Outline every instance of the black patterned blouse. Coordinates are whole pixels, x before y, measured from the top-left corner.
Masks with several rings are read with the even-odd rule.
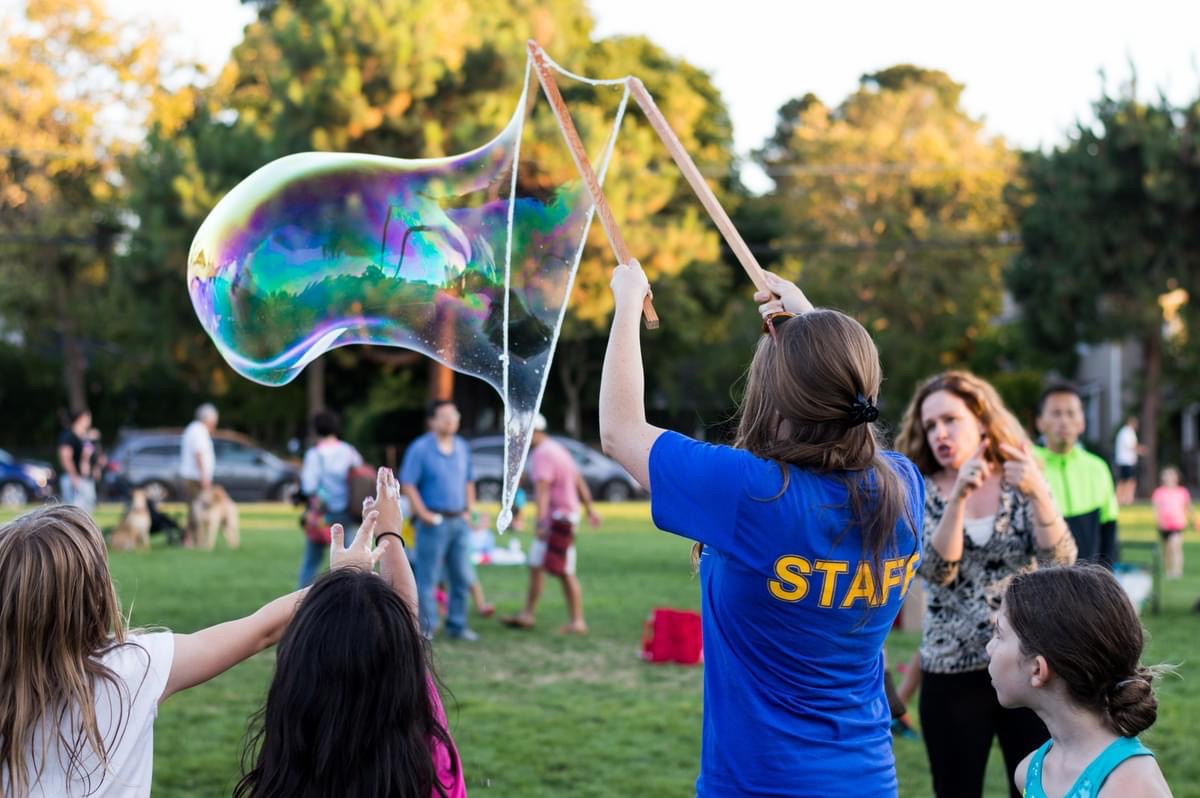
[[[1014,575],[1042,566],[1074,563],[1077,551],[1076,543],[1068,531],[1053,548],[1038,548],[1035,535],[1036,520],[1031,500],[1006,482],[1002,484],[992,534],[983,545],[978,545],[965,533],[962,559],[953,563],[941,557],[932,545],[933,534],[945,512],[945,503],[931,478],[926,477],[926,488],[922,559],[918,572],[927,582],[927,602],[920,653],[923,671],[942,674],[963,673],[985,669],[989,663],[986,648],[1007,581]]]

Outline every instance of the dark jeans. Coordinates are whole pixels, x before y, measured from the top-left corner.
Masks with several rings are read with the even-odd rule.
[[[958,674],[923,673],[919,701],[919,713],[933,781],[934,793],[937,798],[978,798],[982,796],[987,762],[993,739],[999,737],[1012,798],[1022,798],[1013,781],[1014,769],[1024,757],[1042,745],[1050,737],[1046,727],[1030,709],[1006,709],[999,705],[987,669]]]
[[[452,635],[460,634],[467,629],[467,614],[470,588],[474,580],[474,571],[471,559],[470,528],[464,517],[445,518],[441,524],[428,525],[418,521],[416,525],[416,578],[419,601],[419,614],[422,632],[428,636],[436,629],[438,613],[434,590],[444,575],[448,583],[449,603],[445,630]]]

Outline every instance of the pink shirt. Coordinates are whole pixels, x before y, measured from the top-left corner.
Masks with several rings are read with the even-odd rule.
[[[576,481],[579,472],[574,460],[566,448],[547,436],[532,452],[530,458],[530,474],[535,483],[550,482],[550,493],[549,498],[551,514],[575,515],[579,510],[580,505]]]
[[[434,741],[436,774],[439,781],[446,792],[447,798],[466,798],[467,794],[463,772],[462,762],[452,744],[449,748]],[[428,683],[436,718],[450,733],[441,699],[433,680],[429,678]],[[453,763],[457,758],[458,764],[457,774],[453,768]],[[438,795],[436,788],[430,795],[435,797]]]
[[[1157,527],[1162,530],[1169,531],[1179,531],[1186,528],[1186,507],[1190,500],[1190,495],[1187,489],[1181,486],[1173,487],[1160,486],[1152,493],[1152,503],[1154,507]]]

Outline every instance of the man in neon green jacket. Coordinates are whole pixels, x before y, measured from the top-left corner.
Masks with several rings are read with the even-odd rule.
[[[1081,396],[1074,387],[1066,384],[1048,386],[1039,401],[1036,425],[1046,444],[1034,449],[1043,465],[1050,488],[1078,545],[1078,561],[1097,561],[1109,567],[1117,560],[1117,521],[1118,507],[1112,475],[1107,462],[1076,444],[1086,427]]]

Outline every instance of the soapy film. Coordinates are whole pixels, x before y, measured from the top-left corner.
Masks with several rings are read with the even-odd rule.
[[[479,377],[496,389],[504,401],[506,467],[498,527],[505,530],[528,451],[532,420],[541,402],[561,323],[593,214],[593,206],[569,156],[547,102],[538,97],[527,66],[524,89],[511,120],[496,138],[476,150],[447,158],[414,160],[348,153],[302,153],[281,158],[256,171],[224,196],[200,227],[189,252],[188,288],[197,316],[226,361],[241,375],[270,387],[289,383],[314,359],[330,349],[353,344],[397,346],[422,352],[461,373]],[[596,93],[591,120],[574,117],[602,182],[628,98],[626,80],[592,81],[562,71],[565,78],[590,84]]]

